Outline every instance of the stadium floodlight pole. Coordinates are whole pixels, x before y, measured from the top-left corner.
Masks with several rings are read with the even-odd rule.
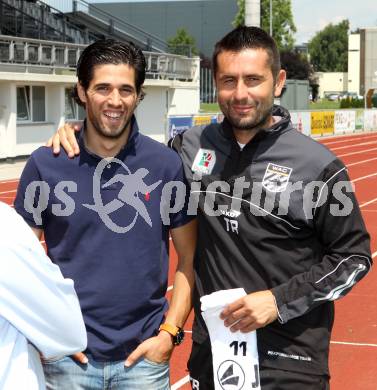
[[[270,18],[270,36],[272,36],[273,32],[272,26],[273,16],[272,12],[273,12],[272,0],[270,0],[270,16],[269,14]]]
[[[260,16],[260,0],[245,0],[245,26],[251,26],[260,27],[261,25]]]

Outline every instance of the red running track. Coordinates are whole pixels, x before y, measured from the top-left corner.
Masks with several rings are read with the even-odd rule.
[[[376,297],[377,273],[373,268],[368,276],[363,280],[343,299],[336,302],[336,317],[332,337],[330,353],[331,390],[377,390],[377,301]],[[348,168],[351,179],[355,185],[356,193],[368,230],[371,236],[371,246],[374,259],[377,255],[377,134],[371,133],[327,138],[320,141],[328,147],[341,158]],[[171,376],[172,390],[183,389],[190,389],[186,365],[190,350],[192,318],[192,313],[185,326],[186,334],[185,342],[174,350],[171,363]],[[9,204],[13,203],[18,180],[0,182],[0,200]],[[172,245],[170,259],[169,286],[172,285],[175,267],[177,261],[175,252]],[[171,295],[171,286],[167,294]]]

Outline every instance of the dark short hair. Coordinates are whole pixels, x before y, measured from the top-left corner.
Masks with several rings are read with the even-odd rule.
[[[79,82],[86,92],[93,78],[95,66],[108,64],[112,64],[116,65],[121,64],[127,64],[135,69],[135,84],[137,93],[143,97],[142,87],[145,80],[146,66],[146,61],[141,49],[133,43],[128,41],[123,42],[112,39],[100,39],[85,48],[81,54],[77,64],[77,69],[76,74]],[[77,88],[75,87],[73,94],[77,103],[83,105],[77,94]]]
[[[280,55],[276,44],[273,38],[263,30],[261,28],[255,27],[240,26],[233,30],[216,43],[212,59],[212,65],[214,74],[215,76],[218,68],[217,58],[220,53],[224,51],[239,52],[245,49],[262,49],[267,52],[273,77],[276,79],[281,68],[280,59]]]

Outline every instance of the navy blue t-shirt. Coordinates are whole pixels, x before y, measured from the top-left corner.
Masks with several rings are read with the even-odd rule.
[[[122,360],[144,340],[154,335],[162,321],[167,308],[166,293],[168,273],[169,230],[185,224],[192,218],[187,215],[185,207],[179,211],[169,215],[170,221],[166,220],[167,214],[163,211],[164,219],[160,215],[161,201],[167,207],[175,206],[169,196],[174,185],[166,184],[176,180],[182,188],[184,182],[182,164],[177,154],[163,145],[139,133],[134,119],[128,143],[112,161],[106,161],[86,150],[83,141],[83,130],[79,136],[80,156],[70,160],[64,151],[55,157],[50,148],[41,147],[31,155],[22,174],[14,207],[30,226],[43,229],[49,255],[53,262],[59,265],[64,276],[74,280],[88,334],[88,352],[98,361]]]

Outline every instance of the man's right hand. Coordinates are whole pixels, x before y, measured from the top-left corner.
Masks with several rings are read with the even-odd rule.
[[[75,135],[75,131],[80,131],[80,125],[68,123],[65,123],[64,126],[60,127],[56,133],[47,141],[46,146],[53,148],[53,154],[60,154],[60,146],[62,146],[67,153],[68,157],[72,158],[76,156],[80,153],[79,147]]]
[[[86,355],[84,353],[80,352],[79,352],[69,356],[72,358],[72,359],[81,364],[86,364],[88,363],[88,359]],[[53,361],[56,359],[46,359],[40,352],[40,357],[42,361],[48,363],[49,361]]]
[[[86,364],[88,363],[88,359],[84,353],[80,352],[73,354],[71,357],[77,362],[81,364]]]

